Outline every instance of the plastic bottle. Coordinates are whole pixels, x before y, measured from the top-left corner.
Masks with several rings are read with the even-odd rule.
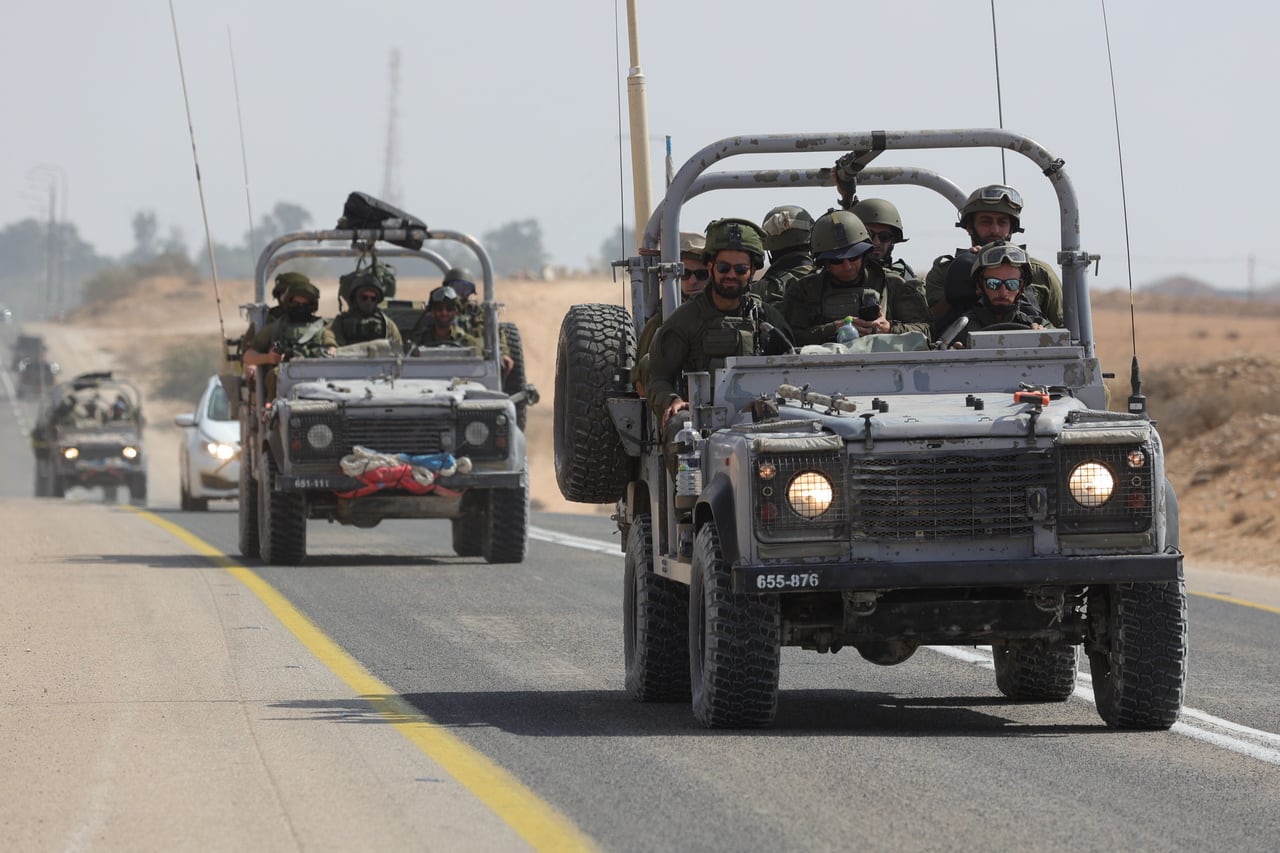
[[[859,331],[852,325],[852,316],[846,316],[842,324],[838,329],[836,335],[836,342],[846,344],[851,342],[859,337]]]

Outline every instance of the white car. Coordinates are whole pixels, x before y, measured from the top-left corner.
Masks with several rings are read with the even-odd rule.
[[[229,499],[237,497],[241,451],[239,437],[239,421],[231,418],[228,397],[217,375],[210,378],[194,412],[175,415],[174,422],[185,429],[186,435],[180,446],[181,509],[191,511],[206,511],[210,499]]]

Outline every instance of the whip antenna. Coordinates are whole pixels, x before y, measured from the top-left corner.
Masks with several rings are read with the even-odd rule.
[[[619,10],[618,3],[615,2],[615,61],[614,70],[617,105],[619,197],[620,213],[620,237],[624,257],[631,255],[627,248],[627,233],[625,225],[626,212],[625,207],[625,175],[623,137],[623,117],[621,87],[616,84],[616,74],[621,62],[620,41],[619,33],[620,29]],[[624,282],[624,295],[626,286]]]
[[[999,55],[998,50],[998,41],[996,25],[995,0],[990,0],[992,32],[998,112],[998,124],[1000,129],[1004,129]],[[1002,174],[1002,183],[1008,185],[1005,150],[1002,146],[1000,151]]]
[[[217,271],[198,161],[196,145],[179,39],[173,0],[169,0],[169,5],[184,101],[193,157],[193,161],[206,239],[207,250],[212,274],[220,331],[223,340],[226,339],[218,281]]]
[[[228,45],[235,97],[244,180],[246,203],[249,225],[249,231],[248,235],[250,254],[250,264],[255,263],[257,255],[255,240],[254,220],[250,197],[250,186],[239,92],[230,27],[228,26],[227,33]]]
[[[1133,413],[1143,413],[1146,409],[1146,399],[1141,393],[1141,381],[1136,344],[1136,316],[1135,311],[1129,224],[1127,208],[1127,195],[1125,189],[1125,177],[1114,69],[1107,19],[1105,0],[1100,0],[1101,6],[1113,104],[1113,113],[1119,169],[1119,179],[1122,201],[1122,211],[1129,298],[1132,354],[1131,371],[1131,395],[1129,399],[1129,411]]]

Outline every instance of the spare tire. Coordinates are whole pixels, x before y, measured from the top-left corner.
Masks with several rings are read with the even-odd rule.
[[[502,381],[504,394],[512,395],[525,391],[527,379],[521,336],[515,323],[505,322],[499,325],[500,340],[505,340],[508,353],[514,362],[512,368]],[[517,425],[523,432],[526,428],[528,401],[522,400],[516,404],[516,415]]]
[[[623,497],[632,465],[607,410],[607,398],[620,394],[635,360],[635,330],[627,309],[613,304],[572,305],[562,323],[558,341],[554,411],[554,457],[557,482],[566,500],[587,503],[611,503]]]

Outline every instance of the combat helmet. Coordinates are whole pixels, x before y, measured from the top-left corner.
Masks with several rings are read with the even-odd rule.
[[[378,291],[380,303],[384,298],[394,298],[396,291],[396,281],[394,269],[375,259],[370,265],[358,265],[356,270],[339,277],[339,298],[350,306],[352,293],[363,287],[371,287]]]
[[[1019,269],[1024,288],[1030,284],[1032,275],[1030,259],[1025,249],[1013,243],[1005,241],[996,241],[987,244],[980,248],[974,257],[969,280],[976,286],[984,276],[984,269],[1008,263]]]
[[[895,230],[895,242],[905,242],[909,239],[905,236],[900,214],[895,205],[885,199],[871,198],[860,201],[851,208],[850,212],[857,216],[865,224],[876,224],[890,227]]]
[[[705,230],[704,260],[710,263],[719,251],[730,250],[747,252],[755,267],[762,268],[765,262],[764,233],[755,223],[743,218],[723,218],[709,223]]]
[[[993,184],[978,188],[969,195],[959,212],[960,216],[957,226],[969,230],[972,218],[976,213],[983,212],[1002,213],[1008,215],[1012,222],[1012,234],[1023,231],[1020,225],[1020,215],[1023,208],[1023,200],[1019,192],[1006,185]]]
[[[447,304],[451,303],[456,309],[459,304],[459,295],[455,289],[451,286],[446,284],[437,287],[432,290],[429,295],[428,304],[429,308],[439,304]]]
[[[455,296],[460,299],[465,299],[476,292],[476,277],[470,269],[460,266],[449,268],[444,276],[442,285],[451,286],[455,292]]]
[[[304,295],[318,307],[320,298],[320,292],[318,288],[307,276],[300,274],[291,274],[296,276],[284,290],[283,298],[286,303],[293,298],[299,295]]]
[[[867,229],[861,220],[851,212],[843,210],[831,210],[819,217],[813,227],[810,237],[810,246],[816,261],[840,260],[851,258],[859,258],[871,251],[872,246]]]
[[[807,246],[814,221],[813,217],[804,208],[794,205],[783,205],[774,208],[767,212],[762,221],[765,248],[771,252],[776,252],[797,246]]]
[[[306,275],[298,272],[290,271],[279,273],[275,278],[271,294],[273,299],[280,301],[289,287],[295,284],[309,284],[310,280]]]

